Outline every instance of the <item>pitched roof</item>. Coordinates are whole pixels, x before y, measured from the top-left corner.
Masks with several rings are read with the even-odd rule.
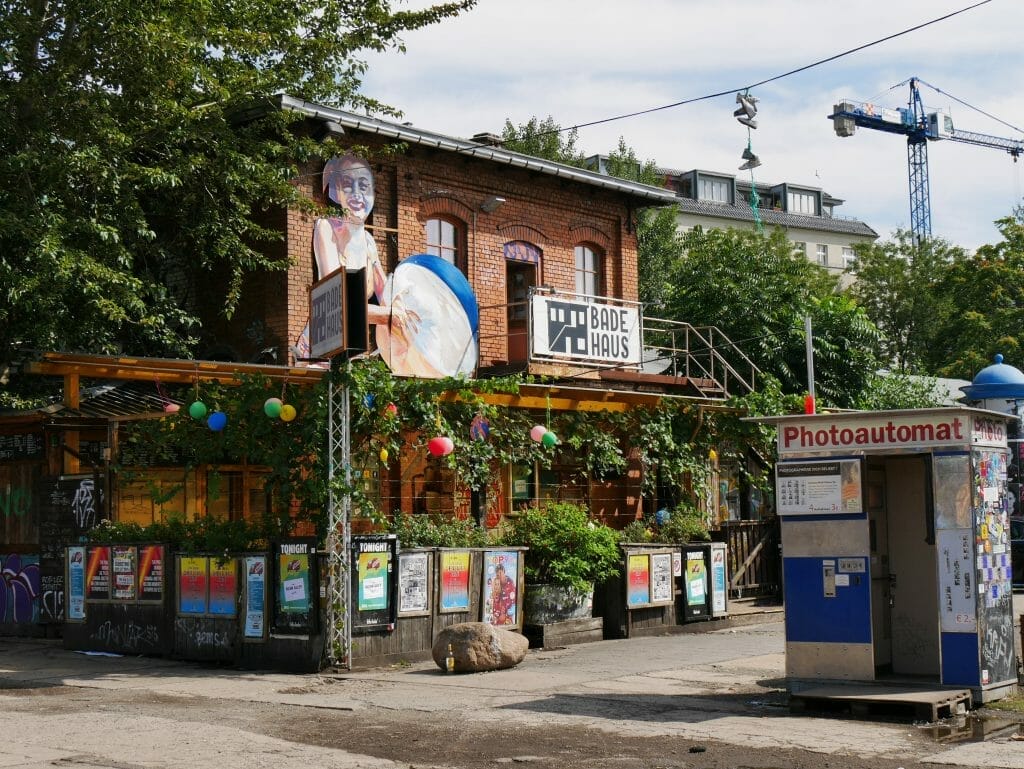
[[[345,128],[411,144],[425,146],[483,160],[524,169],[562,179],[566,179],[612,191],[642,200],[648,205],[670,205],[678,202],[675,193],[662,188],[625,180],[497,147],[419,129],[410,125],[395,123],[378,118],[359,115],[285,95],[279,95],[277,99],[281,109],[289,110],[314,118],[335,123]]]
[[[858,220],[797,214],[769,209],[759,209],[760,220],[766,225],[822,231],[878,238],[878,233],[865,223]],[[682,212],[713,218],[728,219],[753,223],[754,219],[752,208],[746,203],[738,205],[680,197],[675,200]]]

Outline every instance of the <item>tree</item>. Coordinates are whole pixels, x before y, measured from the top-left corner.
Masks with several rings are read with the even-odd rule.
[[[764,372],[778,379],[784,393],[804,392],[807,388],[806,365],[805,316],[811,316],[814,343],[816,390],[823,402],[842,407],[849,407],[878,364],[874,352],[879,334],[862,310],[835,293],[835,280],[795,249],[779,228],[767,234],[730,229],[705,231],[698,227],[683,236],[685,254],[671,274],[672,295],[669,302],[670,318],[699,327],[717,326]]]
[[[636,227],[638,247],[639,297],[647,315],[664,312],[671,292],[670,278],[673,266],[682,254],[682,239],[677,226],[678,206],[639,209],[636,219]],[[607,170],[611,176],[660,187],[664,186],[664,175],[651,160],[640,162],[633,149],[620,137],[618,147],[607,157]]]
[[[5,119],[0,152],[0,377],[24,348],[167,354],[186,354],[197,330],[187,296],[168,288],[183,268],[226,277],[223,308],[230,317],[246,273],[286,268],[287,257],[268,255],[265,245],[281,236],[269,216],[300,199],[293,182],[297,162],[331,150],[293,130],[296,117],[277,110],[247,111],[280,91],[326,104],[389,110],[357,92],[366,64],[359,52],[402,49],[400,34],[446,19],[473,5],[476,0],[458,0],[415,11],[392,11],[389,3],[249,1],[195,5],[90,0],[41,3],[13,0],[0,7],[0,101]]]
[[[930,240],[918,245],[909,231],[898,231],[892,241],[856,245],[856,280],[847,290],[882,333],[880,354],[883,360],[900,372],[919,373],[924,371],[928,350],[938,341],[935,335],[949,317],[952,308],[936,288],[952,263],[965,257],[964,251],[940,239]]]
[[[535,116],[525,123],[516,126],[507,118],[502,133],[502,146],[506,149],[535,157],[584,168],[586,156],[576,148],[577,133],[576,129],[564,130],[550,115],[541,121]]]
[[[1009,362],[1020,361],[1024,350],[1024,211],[1019,209],[1012,215],[996,222],[1003,239],[998,244],[980,246],[973,256],[952,261],[935,289],[941,301],[947,303],[949,310],[944,316],[936,319],[935,336],[925,351],[925,360],[930,370],[938,375],[971,379],[982,368],[990,364],[995,353],[1003,353]]]

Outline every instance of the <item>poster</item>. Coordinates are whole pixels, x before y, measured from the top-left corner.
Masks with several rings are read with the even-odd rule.
[[[353,536],[352,543],[351,567],[353,576],[352,585],[352,604],[354,608],[352,623],[353,630],[368,632],[383,630],[389,631],[395,628],[398,597],[395,571],[398,558],[398,536],[391,534],[367,534]]]
[[[440,612],[450,612],[465,611],[469,609],[469,575],[470,553],[465,551],[446,551],[441,553],[441,587]]]
[[[210,560],[209,575],[209,598],[208,613],[215,615],[229,617],[235,616],[236,611],[237,566],[234,558],[222,559],[213,556]]]
[[[671,602],[673,598],[672,571],[672,553],[656,553],[650,555],[651,579],[651,601],[655,603],[662,603]]]
[[[304,634],[314,631],[317,621],[315,606],[316,587],[317,583],[316,540],[312,538],[295,538],[277,542],[274,566],[275,578],[274,591],[276,599],[273,603],[273,630],[277,632]]]
[[[416,615],[429,613],[429,554],[425,552],[401,553],[399,559],[399,601],[398,612],[402,615]]]
[[[514,627],[519,625],[519,603],[518,599],[519,565],[519,551],[514,551],[484,552],[483,621],[492,625]]]
[[[357,557],[358,600],[357,607],[359,611],[383,610],[387,607],[387,569],[388,553],[360,552]]]
[[[207,610],[207,581],[208,557],[193,557],[181,556],[179,560],[179,613],[186,614],[205,614]]]
[[[950,529],[936,531],[937,540],[941,626],[942,632],[962,632],[973,633],[977,631],[977,620],[975,598],[975,582],[973,572],[973,535],[970,529]]]
[[[712,615],[717,616],[725,614],[728,588],[727,582],[726,547],[712,545],[710,550],[711,556],[710,579],[711,605]]]
[[[688,606],[702,606],[706,603],[707,595],[707,577],[704,556],[702,552],[686,552],[686,574],[685,578],[686,590],[686,602]]]
[[[266,606],[266,590],[265,592],[267,560],[265,556],[247,556],[244,561],[246,578],[245,587],[246,595],[244,633],[244,638],[263,638],[264,634]]]
[[[627,561],[627,606],[631,608],[648,605],[650,601],[650,556],[646,554],[629,554]]]
[[[87,561],[85,581],[85,594],[86,600],[106,600],[110,598],[110,546],[94,546],[87,549]]]
[[[112,598],[119,600],[134,600],[136,596],[136,579],[135,575],[136,557],[136,547],[127,545],[112,545],[111,549],[113,586],[112,587]]]
[[[164,547],[160,545],[144,545],[139,548],[139,559],[137,580],[138,600],[143,601],[161,602],[163,598],[164,570]]]
[[[777,503],[779,515],[824,515],[860,513],[864,511],[860,459],[846,460],[810,461],[779,463],[776,468]]]
[[[67,548],[68,571],[67,578],[67,601],[66,614],[68,621],[79,621],[85,619],[85,597],[86,593],[85,566],[85,559],[86,547],[75,546]]]

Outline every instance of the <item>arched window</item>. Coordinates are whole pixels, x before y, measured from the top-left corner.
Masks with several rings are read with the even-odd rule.
[[[575,287],[576,293],[594,296],[601,295],[603,290],[602,257],[600,253],[588,245],[577,245],[575,249]]]
[[[465,239],[462,233],[462,228],[454,222],[447,219],[432,218],[425,221],[424,227],[425,231],[426,253],[439,256],[465,273],[467,270],[465,252]]]

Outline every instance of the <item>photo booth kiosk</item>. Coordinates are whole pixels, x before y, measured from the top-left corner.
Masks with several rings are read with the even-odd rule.
[[[758,418],[778,428],[776,501],[781,527],[784,584],[787,680],[793,693],[827,682],[869,682],[970,688],[976,704],[1006,696],[1017,682],[1012,605],[1007,480],[1007,415],[965,407],[936,409],[823,414]]]

